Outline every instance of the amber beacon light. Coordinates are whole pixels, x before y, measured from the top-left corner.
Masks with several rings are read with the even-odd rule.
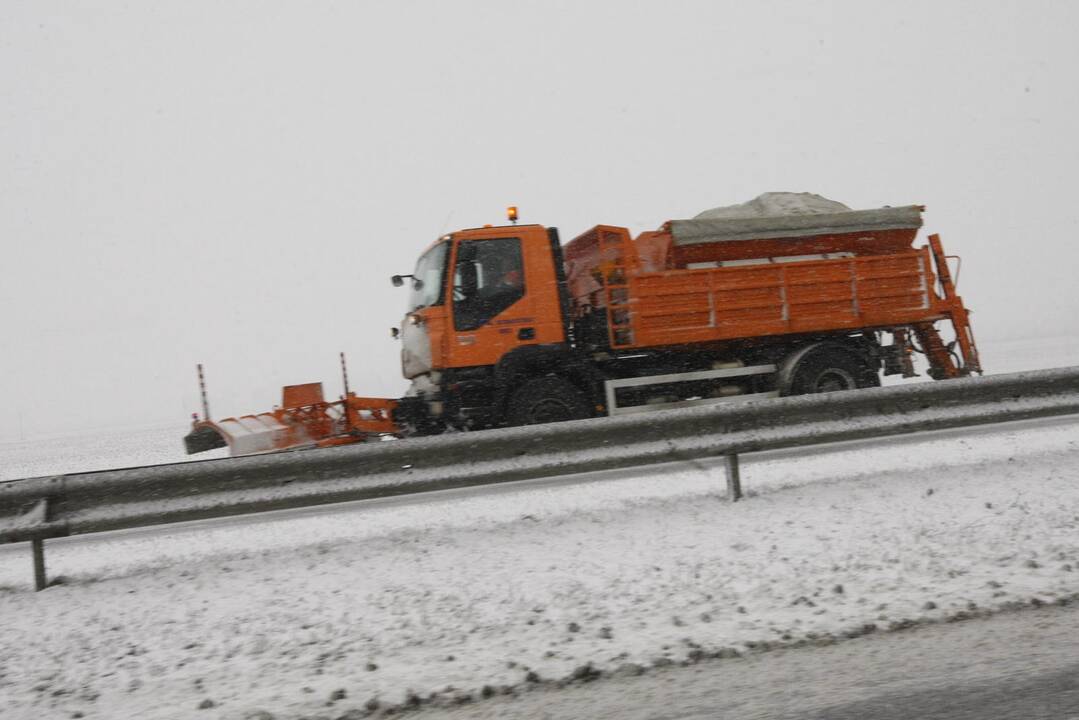
[[[515,206],[509,206],[507,209],[507,216],[509,220],[514,224],[516,224],[518,219],[518,208]]]

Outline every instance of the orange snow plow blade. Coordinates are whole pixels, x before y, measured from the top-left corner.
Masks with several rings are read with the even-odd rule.
[[[377,398],[361,398],[350,392],[341,400],[329,402],[324,401],[321,382],[284,387],[281,406],[269,412],[214,421],[206,419],[194,421],[191,432],[184,438],[187,454],[193,454],[227,446],[233,456],[356,443],[398,432],[392,416],[397,400]]]

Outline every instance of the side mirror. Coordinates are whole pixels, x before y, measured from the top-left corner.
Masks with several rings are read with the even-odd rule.
[[[393,275],[391,278],[391,282],[394,287],[399,287],[403,286],[404,282],[402,275]]]
[[[396,327],[392,327],[390,331],[392,339],[398,339],[400,335],[400,330]]]

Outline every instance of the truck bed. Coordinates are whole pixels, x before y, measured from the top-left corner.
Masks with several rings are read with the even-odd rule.
[[[947,302],[933,291],[936,283],[929,248],[913,249],[923,207],[910,206],[820,215],[739,219],[672,220],[655,232],[644,232],[634,241],[625,228],[599,225],[567,244],[565,255],[570,293],[578,316],[596,312],[606,313],[610,347],[626,349],[713,342],[778,335],[881,328],[930,322],[946,317]]]
[[[932,291],[935,281],[927,248],[886,255],[643,273],[629,277],[623,302],[609,305],[612,346],[626,348],[710,342],[742,338],[911,324],[943,318]]]

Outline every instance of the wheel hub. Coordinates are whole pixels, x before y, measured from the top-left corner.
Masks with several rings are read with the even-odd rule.
[[[532,405],[530,413],[534,422],[539,423],[566,421],[572,417],[572,411],[570,407],[558,399],[552,398],[545,398]]]
[[[820,393],[850,390],[856,388],[856,383],[853,377],[848,373],[837,368],[832,368],[820,374],[818,377],[814,387],[814,392]]]

